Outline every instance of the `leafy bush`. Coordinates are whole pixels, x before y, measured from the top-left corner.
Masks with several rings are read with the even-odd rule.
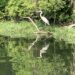
[[[4,15],[3,12],[0,11],[0,19],[2,19]]]
[[[0,0],[0,11],[3,11],[8,1],[9,0]]]
[[[45,0],[46,1],[40,0],[39,3],[40,8],[43,10],[51,12],[52,11],[57,11],[62,9],[60,8],[64,8],[65,2],[66,1],[60,0],[47,0],[49,1]]]
[[[6,11],[8,15],[15,17],[16,15],[22,17],[31,16],[33,11],[35,11],[35,3],[29,0],[10,0],[8,3],[7,8],[6,6]]]
[[[35,15],[35,13],[34,12],[39,9],[40,10],[41,9],[44,13],[44,14],[50,21],[51,23],[51,21],[54,22],[61,22],[65,21],[70,18],[70,17],[72,13],[72,7],[70,5],[70,0],[39,0],[37,1],[39,2],[35,2],[38,0],[33,1],[34,0],[4,0],[0,1],[0,10],[6,13],[4,14],[7,16],[9,16],[14,19],[14,18],[18,18],[18,20],[21,16],[22,18],[30,16],[31,18],[31,16],[34,17]]]
[[[5,15],[5,8],[9,0],[0,0],[0,19],[4,19],[3,18]]]
[[[72,12],[70,4],[70,1],[68,0],[47,0],[49,1],[45,0],[47,1],[40,0],[39,3],[39,5],[40,9],[44,11],[46,16],[48,16],[49,19],[51,20],[51,19],[55,21],[59,21],[60,22],[66,20],[70,17],[71,14],[70,13]]]

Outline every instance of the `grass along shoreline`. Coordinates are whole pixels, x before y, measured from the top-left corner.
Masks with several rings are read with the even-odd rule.
[[[37,29],[33,26],[31,22],[25,22],[27,21],[23,22],[17,23],[6,21],[2,21],[4,22],[0,22],[0,35],[9,36],[12,38],[16,38],[23,37],[29,39],[35,39],[36,37],[37,36],[33,33],[37,31]],[[70,29],[66,27],[52,25],[50,26],[46,26],[46,28],[43,24],[42,26],[42,23],[37,23],[37,24],[40,30],[41,29],[45,31],[49,31],[53,33],[53,37],[58,40],[64,39],[63,40],[71,43],[75,43],[75,29],[74,28],[70,28]]]
[[[29,42],[24,39],[20,38],[20,37],[24,36],[23,37],[28,39],[29,38],[33,39],[35,35],[33,35],[33,32],[36,31],[35,27],[33,27],[33,25],[31,23],[27,22],[16,23],[10,22],[0,22],[0,35],[8,36],[13,37],[10,39],[6,38],[4,38],[0,37],[0,57],[4,56],[6,61],[7,62],[5,62],[1,64],[0,65],[1,66],[2,66],[0,69],[0,74],[2,75],[6,75],[4,74],[10,75],[10,72],[13,75],[31,75],[35,74],[42,75],[56,75],[54,74],[59,75],[68,75],[70,73],[70,69],[71,65],[70,65],[73,61],[73,56],[72,51],[74,54],[75,49],[72,45],[72,43],[75,43],[74,38],[75,40],[75,33],[74,28],[68,29],[67,27],[51,26],[42,27],[40,23],[39,29],[40,28],[44,30],[44,31],[48,31],[53,32],[53,37],[55,38],[54,41],[48,41],[50,42],[50,46],[48,50],[47,51],[47,57],[40,59],[36,58],[35,54],[37,53],[38,55],[37,51],[44,46],[44,41],[42,40],[37,43],[32,50],[28,51],[27,49],[30,44],[30,43],[34,42],[30,40]],[[12,59],[10,60],[8,60],[7,56],[12,57]],[[17,37],[20,39],[11,39],[14,38],[16,38]],[[58,41],[60,40],[64,39],[63,40],[65,41]],[[71,44],[70,44],[66,42],[70,42]]]

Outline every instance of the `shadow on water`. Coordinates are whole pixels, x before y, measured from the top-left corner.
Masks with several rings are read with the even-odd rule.
[[[49,38],[51,39],[45,39],[47,40],[42,39],[39,41],[38,42],[35,47],[36,50],[34,50],[34,56],[38,56],[40,55],[36,53],[39,52],[37,53],[41,52],[39,51],[44,45],[44,43],[49,43],[50,46],[49,47],[46,53],[42,54],[43,56],[42,60],[43,59],[47,59],[45,60],[49,63],[52,63],[54,69],[53,70],[51,74],[51,72],[49,73],[48,71],[47,75],[72,75],[74,65],[73,67],[73,53],[75,48],[74,47],[75,45],[67,42],[62,39],[61,40],[57,40],[53,38]],[[37,47],[39,48],[36,48]]]
[[[15,75],[15,73],[12,67],[12,62],[9,61],[13,58],[11,57],[8,56],[8,52],[6,51],[8,51],[6,47],[6,46],[8,43],[8,38],[6,37],[0,36],[0,75]]]

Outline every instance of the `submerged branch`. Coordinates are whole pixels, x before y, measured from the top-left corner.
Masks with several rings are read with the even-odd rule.
[[[29,51],[33,46],[34,46],[37,41],[38,41],[39,37],[37,37],[35,41],[34,40],[28,48]]]

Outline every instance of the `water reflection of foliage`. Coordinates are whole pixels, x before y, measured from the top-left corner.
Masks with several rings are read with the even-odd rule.
[[[0,51],[2,51],[1,49],[3,48],[3,52],[7,55],[5,56],[8,57],[6,56],[11,57],[13,58],[9,61],[13,62],[11,63],[12,67],[12,70],[11,71],[15,70],[15,71],[17,75],[20,74],[29,75],[27,74],[34,75],[58,75],[62,74],[63,75],[71,75],[71,72],[73,68],[73,54],[75,47],[74,49],[74,44],[72,44],[68,43],[63,40],[57,40],[53,38],[43,39],[45,38],[40,39],[34,46],[32,49],[33,50],[28,51],[27,49],[30,44],[33,40],[31,40],[23,38],[13,38],[2,36],[0,38]],[[36,57],[40,56],[39,55],[39,50],[44,46],[44,42],[49,43],[50,43],[50,45],[47,51],[47,53],[43,54],[43,58],[40,59]],[[14,62],[16,63],[13,63]]]

